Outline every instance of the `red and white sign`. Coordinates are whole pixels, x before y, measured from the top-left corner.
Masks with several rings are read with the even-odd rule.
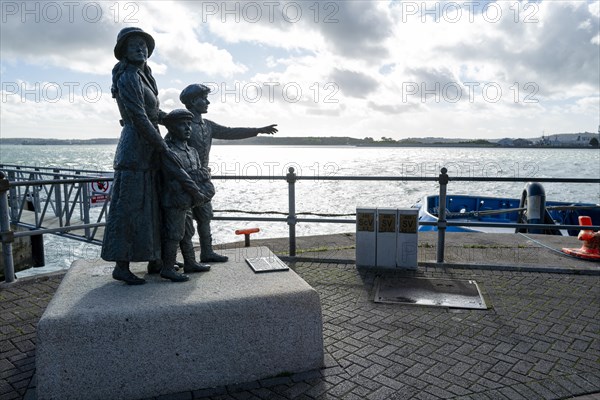
[[[112,181],[104,181],[101,180],[97,181],[88,183],[88,191],[90,203],[90,207],[94,207],[103,206],[106,201],[108,200],[112,186]],[[110,174],[111,177],[114,174]]]

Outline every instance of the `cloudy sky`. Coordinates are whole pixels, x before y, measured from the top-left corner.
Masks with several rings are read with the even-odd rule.
[[[228,126],[260,126],[277,122],[281,136],[341,136],[382,138],[435,137],[470,138],[534,137],[543,134],[596,131],[600,122],[600,1],[440,1],[436,2],[372,0],[332,1],[82,1],[1,1],[1,137],[78,138],[119,137],[120,129],[116,104],[110,95],[111,70],[116,61],[112,53],[119,29],[137,25],[154,36],[157,48],[149,61],[160,90],[161,108],[166,111],[182,107],[178,93],[189,83],[204,82],[213,88],[208,118]]]

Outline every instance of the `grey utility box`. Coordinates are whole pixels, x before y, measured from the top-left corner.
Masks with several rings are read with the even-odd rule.
[[[356,214],[356,266],[361,267],[374,267],[390,269],[417,269],[418,243],[418,209],[373,208],[359,207]]]
[[[392,208],[377,208],[377,244],[376,242],[377,253],[376,266],[384,268],[396,268],[396,263],[397,233],[398,229],[397,218],[397,210]]]
[[[372,267],[376,265],[376,208],[357,208],[356,215],[356,265],[363,267]]]
[[[396,248],[396,265],[398,268],[409,269],[417,269],[418,264],[417,260],[418,252],[418,209],[410,208],[398,209],[398,228]]]

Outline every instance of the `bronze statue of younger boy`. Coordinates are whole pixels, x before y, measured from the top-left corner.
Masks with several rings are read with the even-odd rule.
[[[168,174],[167,169],[161,170],[161,178],[160,195],[162,214],[162,258],[163,264],[160,272],[160,276],[175,282],[182,282],[190,279],[187,275],[179,273],[175,267],[176,263],[177,247],[181,248],[184,261],[184,273],[209,271],[210,266],[197,263],[194,256],[194,249],[192,243],[193,227],[186,227],[186,214],[194,207],[209,201],[215,194],[214,186],[202,171],[201,161],[196,150],[186,144],[192,131],[191,127],[193,115],[189,110],[179,109],[171,112],[162,119],[168,131],[164,141],[178,160],[179,164],[196,184],[205,197],[200,203],[198,197],[194,198],[182,188],[181,183]]]

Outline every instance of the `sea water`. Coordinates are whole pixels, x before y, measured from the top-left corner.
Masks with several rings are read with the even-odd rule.
[[[288,210],[288,183],[282,179],[292,167],[297,175],[312,179],[296,181],[296,213],[353,214],[358,206],[408,208],[424,196],[438,193],[438,183],[429,181],[360,181],[330,180],[331,177],[354,176],[437,177],[442,167],[447,167],[450,177],[481,177],[536,178],[600,178],[600,151],[588,149],[548,149],[445,147],[407,147],[253,146],[237,145],[213,145],[210,165],[213,176],[227,176],[232,179],[213,179],[217,192],[212,202],[216,216],[256,216],[245,212],[276,212],[269,217],[282,217]],[[76,145],[66,146],[2,145],[0,149],[0,163],[36,166],[111,171],[115,145]],[[101,247],[45,234],[46,270],[66,268],[77,258],[99,258]],[[233,233],[236,229],[257,227],[261,230],[253,238],[268,238],[288,236],[288,225],[284,222],[215,221],[211,223],[214,244],[244,240]],[[450,181],[447,193],[474,194],[520,198],[524,182],[454,182]],[[585,184],[544,183],[547,200],[600,203],[600,184]],[[299,223],[296,228],[297,235],[314,235],[354,231],[354,226],[350,224]],[[268,179],[255,179],[256,175]]]

